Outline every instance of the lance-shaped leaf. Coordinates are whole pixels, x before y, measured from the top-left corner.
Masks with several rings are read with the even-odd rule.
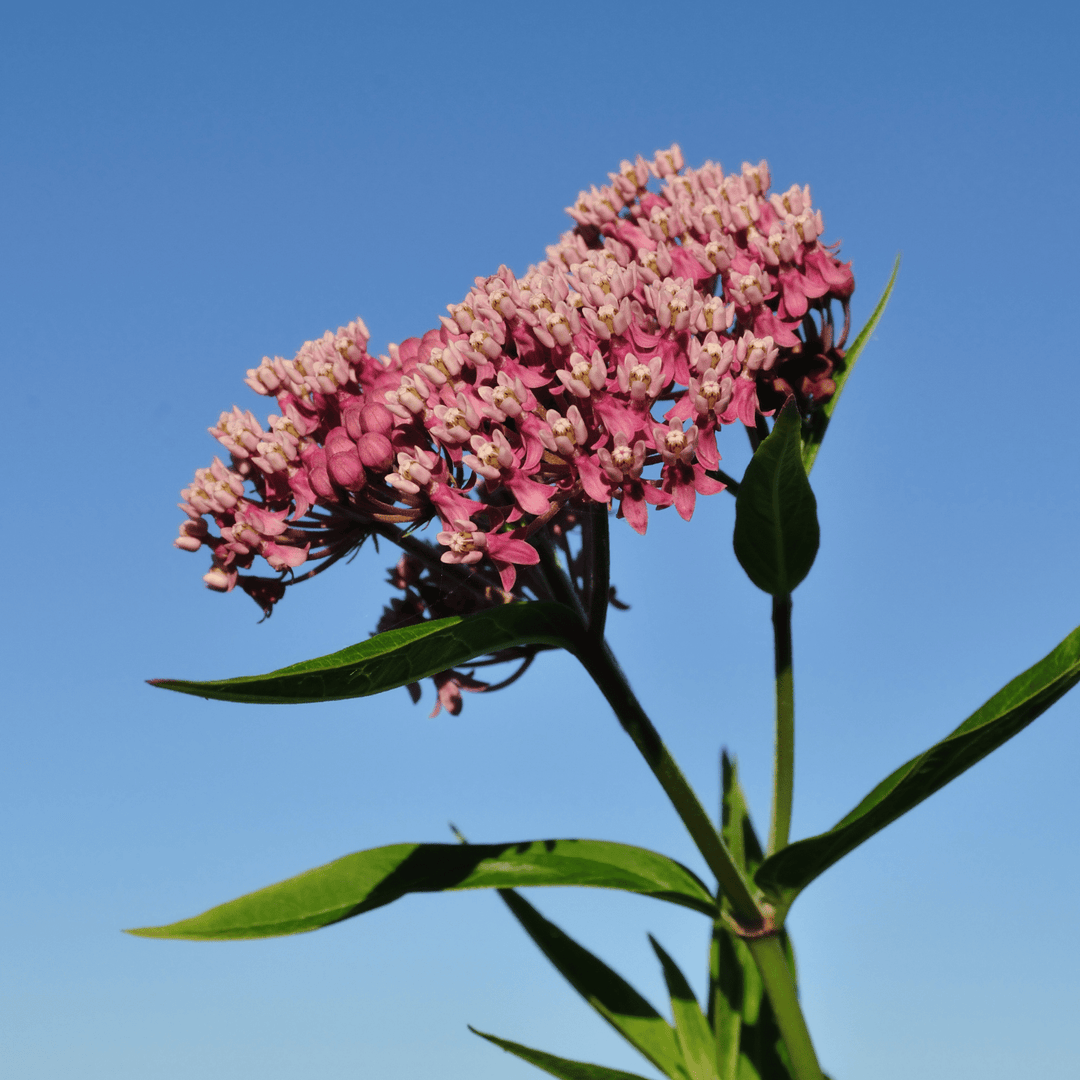
[[[721,760],[722,800],[721,835],[743,873],[751,878],[763,860],[763,850],[751,820],[747,803],[738,778],[738,764],[724,749]]]
[[[728,928],[724,920],[718,919],[714,923],[710,953],[710,976],[708,1016],[716,1048],[717,1070],[721,1080],[738,1080],[743,1013],[748,995],[760,997],[761,988],[756,966],[745,945]],[[722,792],[721,835],[741,871],[750,878],[763,858],[762,848],[750,819],[747,805],[738,778],[736,762],[724,750],[722,757]],[[756,1016],[756,1003],[752,1009]]]
[[[469,1030],[492,1043],[562,1080],[645,1080],[638,1075],[598,1065],[585,1063],[563,1058],[485,1033],[470,1026]]]
[[[803,461],[808,475],[812,468],[822,441],[845,384],[858,358],[883,315],[897,277],[901,260],[898,254],[891,275],[884,291],[870,318],[851,346],[846,350],[843,370],[834,375],[835,389],[829,400],[812,412],[804,433]]]
[[[716,1043],[717,1070],[721,1080],[790,1080],[785,1063],[786,1055],[757,966],[745,942],[731,931],[723,918],[714,922],[710,956],[709,1019]],[[747,803],[739,781],[736,762],[725,751],[722,756],[722,836],[743,872],[751,877],[763,859],[762,846],[750,818]],[[786,934],[781,935],[793,978],[795,971],[794,955]]]
[[[804,887],[834,863],[992,752],[1038,717],[1080,681],[1080,627],[1063,640],[1052,652],[1005,686],[943,740],[897,769],[876,787],[829,832],[798,841],[765,860],[755,875],[756,882],[785,908]]]
[[[520,895],[511,890],[501,890],[500,895],[518,921],[553,965],[596,1011],[656,1067],[673,1080],[688,1080],[675,1031],[665,1018],[625,980],[601,960],[544,917]]]
[[[446,618],[388,631],[335,653],[308,660],[262,675],[199,682],[167,679],[150,680],[152,685],[207,698],[250,703],[299,703],[335,700],[372,695],[411,683],[497,650],[524,645],[546,645],[573,650],[581,630],[578,616],[565,606],[547,601],[509,604],[467,616]]]
[[[661,964],[671,1003],[680,1048],[688,1071],[692,1080],[717,1080],[716,1050],[710,1026],[687,980],[675,962],[650,934],[649,940]]]
[[[384,905],[409,893],[520,886],[587,886],[619,889],[661,899],[709,914],[715,912],[715,903],[702,882],[688,869],[665,856],[641,848],[604,841],[568,839],[480,845],[434,844],[397,844],[358,852],[173,924],[129,931],[137,936],[197,940],[219,940],[272,937],[318,929]]]
[[[740,564],[755,585],[774,596],[789,594],[805,578],[815,559],[819,542],[819,531],[815,501],[802,460],[799,415],[793,401],[789,401],[777,419],[769,436],[761,443],[747,467],[736,498],[734,549]]]

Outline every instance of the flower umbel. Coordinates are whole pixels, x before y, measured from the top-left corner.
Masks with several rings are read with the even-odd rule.
[[[624,163],[608,185],[581,193],[568,212],[577,224],[520,278],[504,266],[476,284],[436,327],[374,356],[361,319],[304,345],[292,360],[266,358],[247,374],[247,384],[281,409],[262,426],[253,414],[234,407],[210,430],[230,457],[197,472],[180,505],[187,515],[175,545],[187,551],[209,547],[213,564],[203,580],[218,592],[241,586],[269,613],[288,587],[345,557],[372,535],[395,541],[407,552],[391,578],[405,596],[388,607],[379,629],[435,616],[434,590],[454,598],[457,614],[528,595],[548,596],[536,544],[559,544],[571,562],[571,578],[587,592],[585,556],[572,557],[568,537],[591,505],[612,506],[640,533],[646,533],[649,505],[691,517],[697,496],[718,492],[719,430],[737,421],[751,429],[792,396],[804,415],[831,395],[848,327],[847,302],[855,284],[849,267],[821,242],[823,223],[806,186],[771,195],[765,162],[728,175],[714,163],[687,170],[675,145],[648,162]],[[436,677],[442,704],[459,710],[461,690],[485,687],[459,672]],[[433,519],[441,525],[435,546],[414,534]],[[278,577],[244,574],[261,556]],[[844,318],[839,336],[834,330],[833,301],[840,302]]]

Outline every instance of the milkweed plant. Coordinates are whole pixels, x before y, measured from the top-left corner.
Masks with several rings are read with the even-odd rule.
[[[523,676],[541,652],[563,648],[583,664],[668,797],[715,880],[705,881],[661,852],[595,839],[525,840],[511,844],[397,843],[352,854],[173,924],[131,931],[145,937],[202,940],[261,938],[310,931],[362,914],[411,893],[491,887],[562,976],[648,1061],[671,1080],[823,1080],[800,1003],[786,917],[798,894],[829,867],[1008,740],[1080,681],[1080,629],[998,692],[937,744],[893,771],[827,833],[791,841],[795,722],[791,630],[792,594],[814,565],[820,533],[809,476],[847,378],[886,306],[897,268],[864,330],[850,339],[851,268],[828,242],[807,186],[772,194],[766,162],[727,174],[714,162],[688,169],[675,145],[649,160],[624,161],[607,185],[582,192],[568,211],[575,226],[520,278],[504,266],[476,283],[434,328],[372,356],[361,319],[304,344],[293,359],[267,358],[247,373],[247,386],[278,405],[265,422],[235,406],[210,429],[223,451],[185,487],[177,548],[210,554],[205,585],[223,594],[241,588],[269,615],[293,586],[327,570],[373,537],[401,550],[389,576],[395,592],[368,641],[267,674],[214,681],[153,680],[156,686],[209,698],[252,703],[302,703],[366,696],[403,686],[419,701],[421,679],[434,680],[438,710],[460,713],[463,691],[491,693]],[[699,496],[734,495],[733,550],[752,583],[771,596],[775,649],[775,751],[770,819],[763,842],[752,824],[733,760],[723,755],[722,820],[712,821],[643,709],[604,637],[608,608],[622,606],[610,581],[609,532],[614,517],[644,536],[652,513],[671,509],[689,523]],[[699,1002],[673,959],[653,940],[671,1000],[671,1019],[523,898],[519,886],[585,886],[625,890],[681,906],[712,922],[707,1001]],[[562,1080],[634,1080],[634,1075],[476,1033]],[[720,446],[744,430],[754,454],[738,480],[721,469]]]

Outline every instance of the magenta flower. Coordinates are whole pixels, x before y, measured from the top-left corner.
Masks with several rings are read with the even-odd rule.
[[[852,273],[821,240],[824,224],[806,186],[771,195],[765,162],[726,176],[716,163],[687,170],[677,146],[654,157],[623,162],[608,184],[581,193],[569,212],[576,226],[520,277],[504,267],[477,282],[434,328],[372,356],[361,319],[304,345],[293,359],[267,358],[247,373],[247,385],[279,406],[264,424],[235,406],[210,430],[230,457],[197,472],[180,505],[187,516],[175,545],[185,550],[211,549],[206,584],[222,592],[240,585],[269,613],[288,585],[318,573],[376,534],[428,556],[432,574],[467,576],[473,604],[488,604],[544,589],[529,569],[539,562],[537,547],[576,528],[586,507],[615,505],[637,533],[646,532],[649,506],[691,517],[697,496],[720,492],[718,434],[736,421],[752,429],[791,396],[805,414],[835,390],[831,374],[842,358]],[[844,329],[838,339],[831,316],[834,299],[844,308]],[[263,558],[277,577],[247,575],[256,558]],[[438,521],[437,549],[416,531]]]

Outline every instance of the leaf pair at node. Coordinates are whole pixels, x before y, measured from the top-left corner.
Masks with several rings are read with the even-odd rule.
[[[670,1080],[791,1080],[786,1051],[754,961],[747,947],[716,911],[713,926],[707,1011],[702,1009],[682,971],[653,937],[649,939],[662,966],[674,1020],[670,1023],[645,998],[610,967],[543,916],[514,890],[500,890],[500,896],[541,951],[596,1012]],[[750,820],[734,763],[724,754],[722,833],[741,870],[749,877],[760,864],[763,852]],[[570,1060],[476,1030],[480,1036],[562,1080],[643,1080],[637,1075],[599,1065]],[[794,971],[794,959],[788,947],[788,957]]]

